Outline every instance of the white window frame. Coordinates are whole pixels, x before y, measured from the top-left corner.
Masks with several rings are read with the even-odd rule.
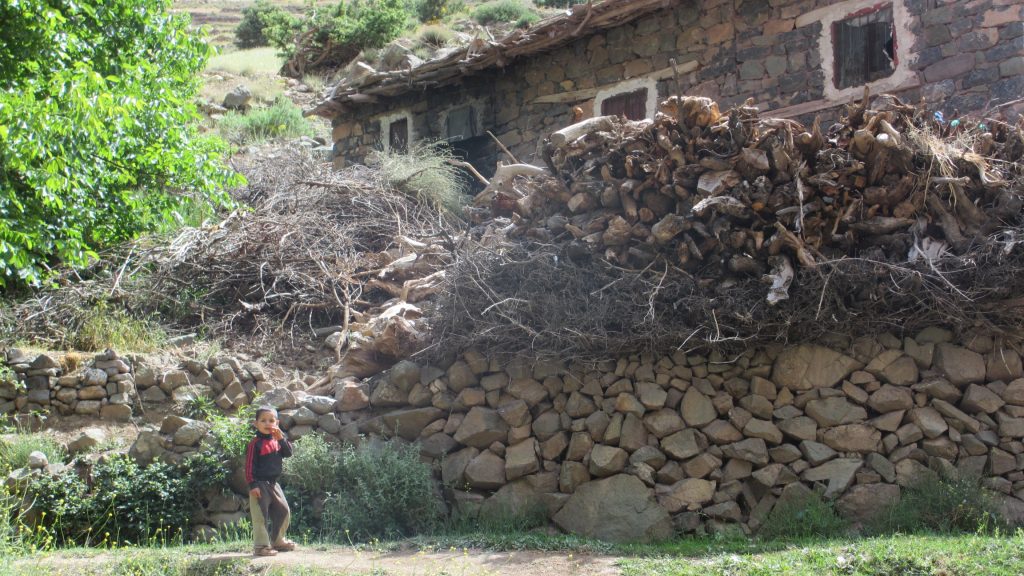
[[[653,119],[658,103],[657,82],[655,78],[649,76],[635,78],[603,87],[597,91],[594,101],[594,116],[600,116],[603,102],[610,98],[642,89],[647,88],[647,97],[645,105],[645,119]]]
[[[831,101],[845,100],[862,95],[865,85],[855,86],[840,89],[835,87],[835,56],[833,40],[833,23],[851,18],[856,12],[892,5],[896,64],[893,73],[886,77],[867,83],[873,94],[895,90],[917,78],[912,67],[918,56],[910,50],[917,40],[911,30],[911,16],[903,0],[848,0],[810,11],[797,18],[795,25],[797,28],[821,22],[821,29],[818,44],[824,78],[824,98]]]

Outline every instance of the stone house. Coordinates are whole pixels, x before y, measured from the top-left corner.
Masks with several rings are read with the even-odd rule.
[[[344,81],[313,112],[332,119],[335,167],[363,161],[374,148],[402,148],[415,141],[444,139],[485,174],[492,172],[500,153],[496,138],[522,162],[533,162],[538,139],[579,119],[601,114],[622,114],[634,119],[653,117],[658,102],[673,93],[712,97],[724,109],[749,98],[767,115],[804,119],[837,117],[842,105],[861,95],[866,85],[874,93],[888,92],[951,115],[968,113],[1014,120],[1024,107],[1024,4],[1016,0],[609,0],[582,6],[495,42],[479,42],[404,70],[376,72]]]

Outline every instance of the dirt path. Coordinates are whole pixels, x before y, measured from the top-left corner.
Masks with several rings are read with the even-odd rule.
[[[389,576],[529,576],[533,575],[582,576],[618,576],[622,571],[615,565],[616,557],[584,554],[528,551],[500,552],[462,551],[440,552],[404,551],[388,552],[354,551],[346,548],[327,551],[303,550],[280,554],[274,557],[254,558],[251,563],[258,566],[312,567],[344,574],[385,574]],[[210,559],[229,559],[250,557],[243,554],[234,553],[215,556]]]

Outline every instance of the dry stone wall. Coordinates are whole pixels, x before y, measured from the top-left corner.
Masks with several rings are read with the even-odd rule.
[[[345,441],[358,441],[359,435],[395,436],[420,443],[422,456],[434,463],[456,514],[473,514],[511,509],[542,508],[562,529],[608,539],[657,538],[679,531],[719,530],[730,524],[755,532],[779,500],[817,489],[854,521],[866,520],[927,475],[976,475],[1003,499],[1009,519],[1024,522],[1024,376],[1019,345],[979,336],[956,341],[949,332],[936,327],[902,339],[892,336],[750,350],[736,357],[682,352],[664,356],[638,355],[597,364],[498,362],[471,351],[443,368],[404,361],[376,379],[337,379],[334,398],[283,389],[272,390],[261,400],[279,406],[283,424],[293,438],[320,431]]]
[[[440,366],[404,361],[371,379],[337,378],[331,382],[294,380],[288,387],[274,387],[258,365],[220,356],[158,374],[137,362],[135,371],[121,372],[110,354],[100,355],[92,367],[76,376],[76,401],[58,400],[60,367],[51,357],[8,356],[30,390],[46,387],[48,404],[60,414],[76,413],[81,392],[99,386],[84,380],[91,369],[134,375],[111,383],[134,381],[141,397],[162,395],[161,402],[203,392],[229,408],[254,400],[279,408],[282,426],[293,440],[315,432],[346,443],[387,436],[419,444],[423,460],[431,462],[453,513],[472,516],[536,510],[544,512],[563,530],[611,540],[658,539],[680,532],[756,531],[779,502],[800,497],[813,490],[835,501],[838,509],[854,521],[864,521],[899,499],[904,490],[931,475],[974,475],[1001,497],[1008,520],[1024,524],[1024,377],[1020,344],[979,335],[957,338],[942,328],[931,328],[911,337],[877,337],[751,349],[735,357],[682,351],[664,355],[635,355],[593,364],[494,360],[472,351]],[[170,415],[158,426],[144,426],[130,451],[138,460],[178,462],[198,450],[210,424]],[[238,495],[210,496],[198,521],[199,535],[244,517],[245,484],[239,470],[232,482]],[[22,407],[47,405],[23,390],[14,400]],[[94,412],[102,416],[116,393],[109,393]],[[236,386],[242,389],[233,400],[227,392]]]
[[[7,367],[13,372],[14,378],[0,380],[0,416],[18,414],[45,414],[94,416],[105,419],[119,421],[127,421],[133,416],[133,405],[136,394],[135,382],[130,359],[120,357],[111,350],[95,356],[89,367],[73,374],[65,374],[61,363],[52,355],[42,354],[32,357],[17,349],[9,349],[5,358]]]

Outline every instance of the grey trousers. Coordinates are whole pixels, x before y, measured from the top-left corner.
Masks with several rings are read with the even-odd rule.
[[[275,482],[257,481],[256,485],[260,490],[261,495],[258,499],[250,494],[249,501],[253,527],[254,547],[265,547],[282,543],[290,520],[290,509],[280,485]],[[268,531],[267,524],[269,520],[272,528],[272,536]]]

